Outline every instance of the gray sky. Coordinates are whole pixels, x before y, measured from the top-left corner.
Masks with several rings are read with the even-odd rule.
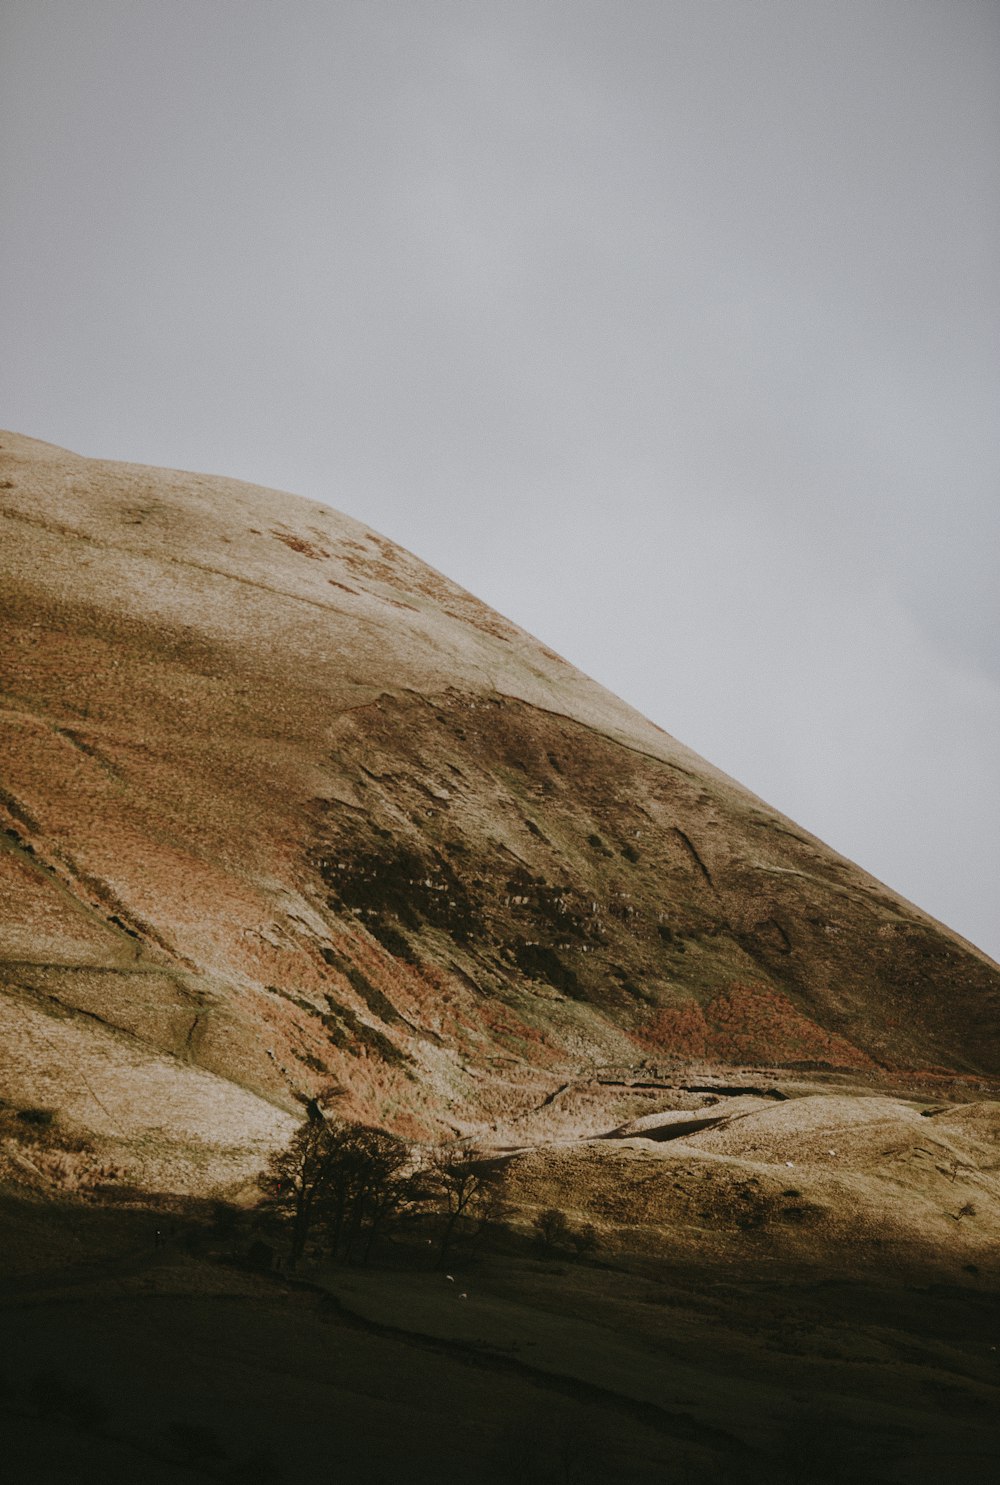
[[[997,957],[1000,952],[1000,301],[1000,6],[981,0],[524,0],[341,0],[5,0],[0,25],[1,425],[90,454],[234,475],[323,499],[386,532],[512,617],[774,804]]]

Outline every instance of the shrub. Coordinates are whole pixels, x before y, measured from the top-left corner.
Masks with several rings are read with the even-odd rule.
[[[567,1247],[570,1241],[570,1226],[564,1212],[557,1209],[547,1209],[539,1214],[534,1223],[534,1229],[543,1253],[548,1255]]]
[[[598,1236],[595,1227],[591,1224],[586,1224],[582,1227],[571,1231],[570,1240],[577,1254],[581,1258],[595,1250],[598,1245]]]

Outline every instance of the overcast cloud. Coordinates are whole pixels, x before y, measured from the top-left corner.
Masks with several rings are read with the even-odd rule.
[[[6,0],[0,25],[0,148],[2,152],[0,424],[90,454],[236,475],[329,501],[398,540],[508,614],[775,805],[987,950],[1000,956],[1000,630],[995,572],[1000,540],[1000,7],[985,0],[620,0],[616,3],[400,0]]]

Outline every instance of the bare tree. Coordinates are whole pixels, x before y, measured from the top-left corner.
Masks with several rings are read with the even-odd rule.
[[[347,1126],[331,1174],[329,1187],[322,1201],[331,1253],[349,1258],[359,1256],[366,1262],[376,1238],[409,1201],[410,1182],[406,1169],[410,1162],[409,1148],[400,1138],[382,1129],[361,1125]]]
[[[478,1159],[454,1146],[446,1145],[435,1150],[423,1172],[427,1198],[443,1212],[444,1220],[438,1254],[438,1265],[442,1267],[459,1237],[478,1232],[497,1211],[499,1203],[500,1172],[495,1162]]]
[[[321,1230],[332,1255],[367,1260],[376,1237],[410,1199],[409,1150],[404,1141],[382,1129],[326,1119],[321,1113],[310,1111],[310,1116],[295,1133],[287,1149],[273,1155],[258,1181],[267,1207],[288,1222],[291,1232],[291,1265],[301,1257],[310,1234]]]
[[[340,1144],[340,1129],[321,1118],[311,1117],[295,1131],[289,1146],[271,1156],[265,1169],[258,1178],[258,1185],[263,1193],[265,1205],[290,1223],[291,1233],[290,1263],[294,1266],[301,1257],[310,1232],[319,1216],[321,1203],[328,1190],[335,1158]]]

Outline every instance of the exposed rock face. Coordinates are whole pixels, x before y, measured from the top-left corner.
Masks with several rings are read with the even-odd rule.
[[[437,1127],[486,1128],[538,1100],[562,1079],[641,1064],[812,1065],[970,1076],[1000,1073],[1000,969],[981,954],[782,817],[525,634],[403,550],[349,518],[308,501],[227,480],[88,460],[9,433],[0,435],[0,575],[4,637],[0,964],[0,1096],[20,1105],[54,1105],[65,1120],[115,1141],[150,1179],[208,1183],[243,1171],[301,1114],[299,1099],[339,1083],[343,1109],[414,1134]]]

